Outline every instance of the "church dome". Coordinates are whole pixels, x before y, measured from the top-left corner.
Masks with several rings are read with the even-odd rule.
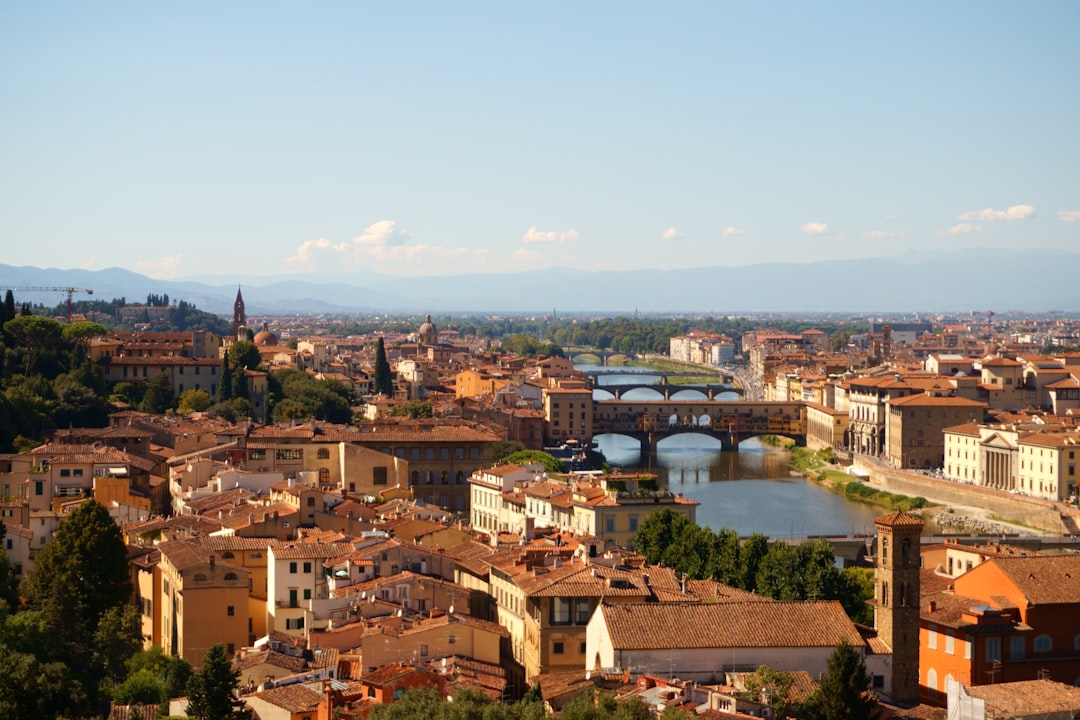
[[[264,321],[262,330],[255,334],[253,340],[254,343],[259,346],[276,346],[278,343],[278,337],[268,328],[268,324]]]
[[[425,322],[420,325],[417,333],[419,342],[424,345],[436,345],[438,341],[438,330],[432,322],[430,314],[426,314]]]

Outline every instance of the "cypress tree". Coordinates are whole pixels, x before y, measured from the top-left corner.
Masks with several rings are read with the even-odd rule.
[[[228,353],[227,352],[222,355],[222,362],[220,372],[220,380],[218,388],[217,399],[220,403],[232,399],[232,379]]]
[[[0,309],[0,324],[16,317],[16,307],[12,290],[8,289],[6,293],[2,309]]]
[[[374,384],[376,393],[392,397],[394,392],[393,378],[391,369],[387,359],[383,338],[381,336],[378,340],[376,355],[374,378]]]

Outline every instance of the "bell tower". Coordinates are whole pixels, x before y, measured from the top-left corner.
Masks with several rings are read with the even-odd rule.
[[[232,323],[233,339],[237,338],[241,329],[247,326],[245,309],[245,305],[239,285],[234,305],[234,314]]]
[[[897,704],[911,706],[919,704],[920,557],[920,538],[924,523],[919,517],[898,510],[875,518],[877,536],[875,578],[875,625],[879,636],[892,650],[891,701]]]

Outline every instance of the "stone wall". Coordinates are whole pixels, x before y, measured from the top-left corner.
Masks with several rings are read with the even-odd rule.
[[[870,484],[877,488],[888,492],[915,497],[920,496],[938,504],[978,507],[1005,518],[1050,534],[1068,534],[1069,530],[1062,522],[1060,512],[1043,501],[976,486],[878,466],[857,464],[870,473]]]

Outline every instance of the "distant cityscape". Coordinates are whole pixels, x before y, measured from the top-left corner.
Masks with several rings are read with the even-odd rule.
[[[945,717],[956,702],[1003,708],[1021,697],[1079,711],[1080,561],[1077,460],[1080,438],[1080,319],[1062,312],[979,311],[860,316],[753,314],[504,314],[338,317],[250,314],[242,285],[224,318],[164,294],[106,307],[68,287],[69,300],[48,308],[11,291],[5,306],[5,435],[0,467],[5,560],[25,579],[72,512],[95,501],[114,519],[126,545],[141,646],[184,660],[199,672],[209,648],[221,644],[237,676],[236,695],[258,717],[361,717],[410,688],[432,687],[445,698],[466,687],[514,702],[536,687],[548,711],[555,713],[587,689],[652,708],[761,717],[777,704],[752,679],[763,665],[786,675],[808,703],[838,648],[852,647],[866,670],[866,692],[897,717]],[[731,550],[745,568],[739,584],[720,569],[702,575],[656,558],[640,531],[696,525],[699,505],[640,468],[613,469],[592,448],[604,433],[634,438],[646,458],[662,439],[688,432],[731,452],[749,439],[788,445],[859,487],[927,499],[948,516],[981,511],[992,537],[958,521],[953,537],[924,537],[925,512],[882,505],[873,537],[833,539],[830,551],[863,574],[870,617],[854,617],[837,587],[806,596],[771,596],[765,554],[752,562],[744,537]],[[33,377],[60,389],[73,367],[95,400],[65,389],[31,417],[17,390]],[[658,374],[647,399],[604,384],[602,369],[631,364]],[[162,713],[186,713],[183,694],[162,702]]]

